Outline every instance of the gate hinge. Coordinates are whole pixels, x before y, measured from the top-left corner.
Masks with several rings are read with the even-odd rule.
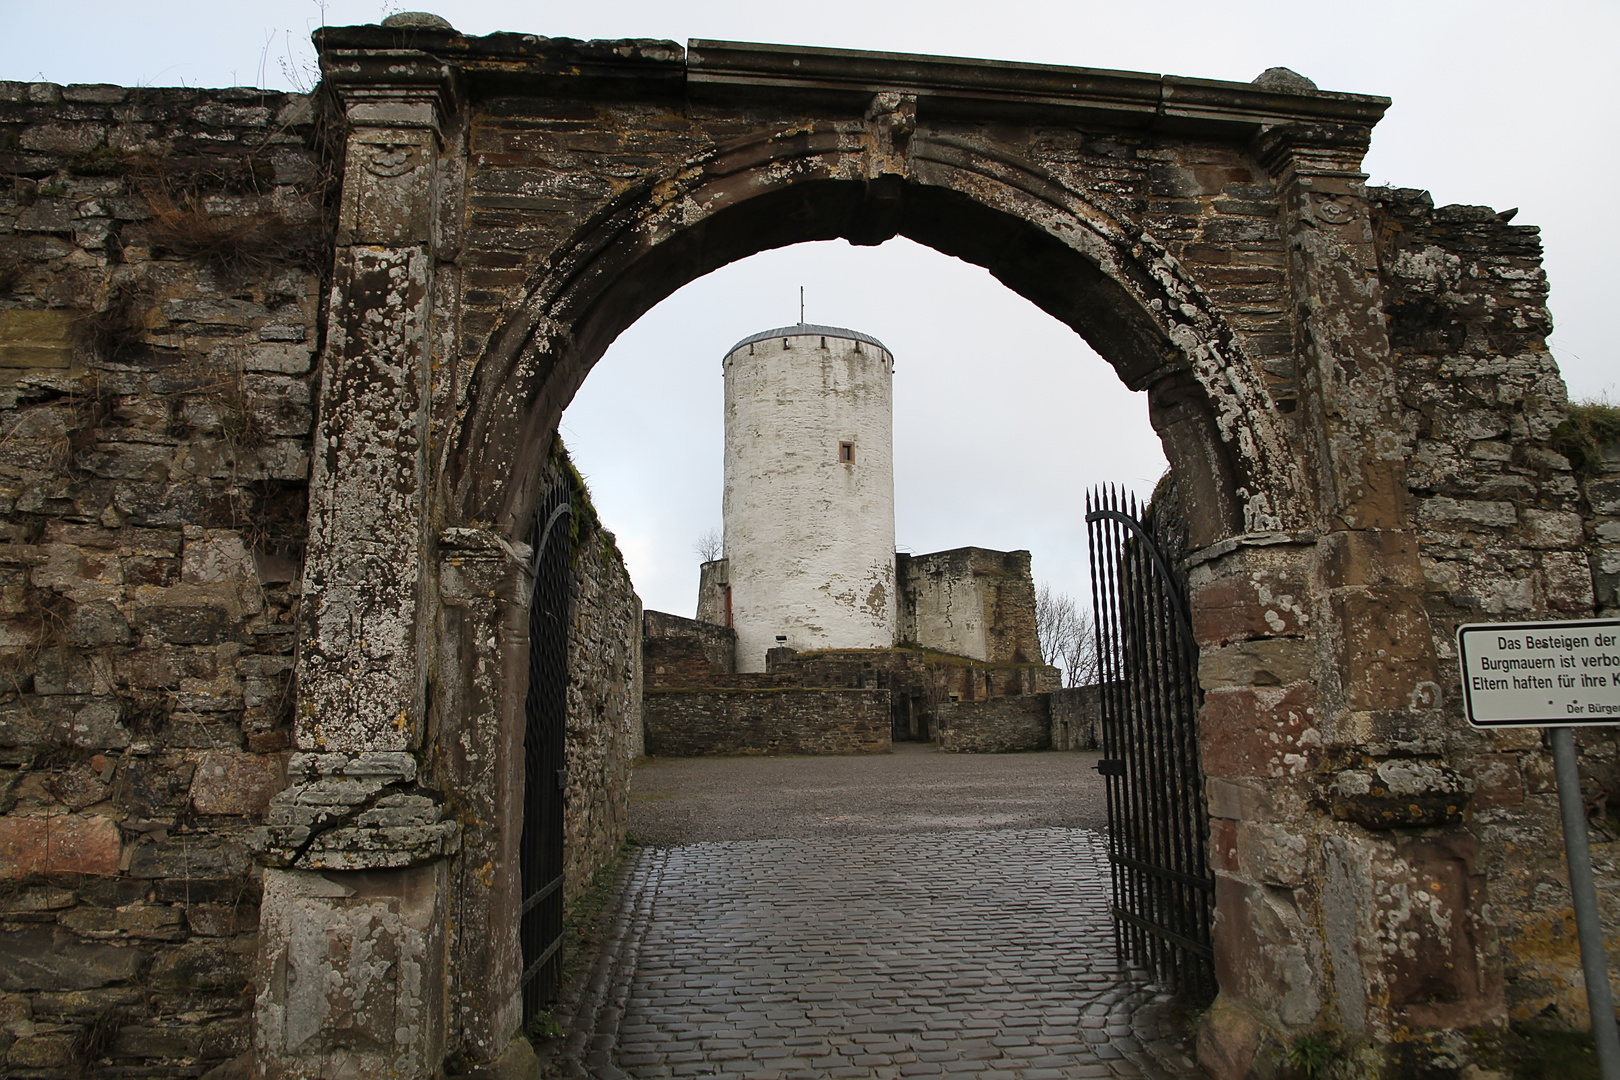
[[[1126,763],[1124,759],[1112,758],[1105,758],[1098,761],[1094,767],[1102,776],[1126,776]]]

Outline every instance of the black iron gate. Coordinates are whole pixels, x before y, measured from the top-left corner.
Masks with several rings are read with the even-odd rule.
[[[529,614],[529,669],[525,713],[524,755],[525,759],[524,822],[520,853],[522,885],[520,928],[523,968],[520,983],[525,1024],[556,996],[563,926],[563,829],[568,626],[571,595],[571,486],[566,475],[550,488],[537,511],[534,541],[534,582]]]
[[[1102,706],[1103,758],[1098,767],[1106,780],[1116,941],[1122,955],[1194,999],[1211,998],[1215,990],[1210,932],[1215,880],[1207,859],[1208,814],[1198,750],[1196,718],[1202,700],[1197,677],[1197,653],[1183,588],[1167,558],[1152,511],[1140,512],[1135,498],[1108,486],[1088,494],[1086,507]]]

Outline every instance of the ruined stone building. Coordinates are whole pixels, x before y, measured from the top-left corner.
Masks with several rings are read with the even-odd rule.
[[[888,741],[865,724],[883,724],[864,699],[788,692],[836,687],[888,691],[891,738],[934,738],[937,705],[1056,691],[1057,673],[1043,664],[1037,632],[1029,553],[967,548],[918,556],[896,552],[891,411],[894,356],[877,338],[850,329],[801,323],[749,335],[725,355],[724,556],[701,566],[696,622],[661,613],[647,613],[651,663],[647,704],[652,752],[882,749]],[[1015,708],[1017,730],[942,740],[952,748],[1030,749],[1050,744],[1050,705],[1044,696]],[[729,675],[774,675],[768,697]],[[764,742],[743,735],[737,725],[771,728]],[[985,710],[956,710],[960,730]],[[731,640],[717,651],[713,626]],[[663,693],[702,687],[708,696]]]
[[[1501,1024],[1539,1016],[1586,1026],[1550,758],[1537,731],[1471,729],[1459,702],[1457,624],[1618,615],[1620,454],[1576,451],[1555,359],[1538,230],[1482,206],[1435,206],[1423,191],[1368,187],[1360,163],[1389,100],[1271,76],[1253,84],[1041,65],[721,42],[575,41],[518,33],[466,36],[436,19],[317,31],[323,81],[316,94],[0,82],[0,1052],[11,1076],[194,1075],[235,1059],[276,1078],[431,1077],[521,1049],[523,798],[559,778],[576,861],[557,887],[573,890],[613,843],[659,632],[641,616],[610,541],[560,472],[552,437],[563,409],[614,338],[658,301],[712,268],[810,239],[875,244],[900,235],[977,265],[1079,333],[1147,404],[1186,509],[1185,575],[1202,700],[1196,719],[1213,872],[1215,1005],[1202,1023],[1204,1060],[1220,1080],[1266,1074],[1296,1037],[1339,1031],[1391,1076],[1455,1076]],[[523,770],[532,624],[565,631],[567,765],[530,783]],[[829,695],[864,695],[873,738],[893,736],[892,700],[860,651],[783,657]],[[925,635],[932,568],[895,562],[884,625]],[[531,611],[537,537],[566,536],[567,610]],[[1579,736],[1591,806],[1620,805],[1613,730]],[[1613,830],[1593,831],[1606,930],[1620,936]],[[546,535],[535,510],[553,493],[571,509]],[[849,440],[860,469],[865,434],[824,431],[823,456]],[[978,572],[973,556],[945,558],[940,582]]]

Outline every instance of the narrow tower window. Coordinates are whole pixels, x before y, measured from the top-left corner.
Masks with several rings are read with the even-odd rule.
[[[855,459],[855,450],[854,443],[850,441],[841,441],[839,444],[839,461],[843,463],[854,463]]]

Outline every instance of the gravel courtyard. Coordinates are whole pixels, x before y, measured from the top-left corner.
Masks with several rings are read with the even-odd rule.
[[[1094,769],[1099,753],[956,754],[940,752],[930,744],[900,743],[887,756],[646,758],[637,767],[632,785],[630,832],[648,847],[670,847],[709,841],[799,838],[985,829],[1077,828],[1105,832],[1106,816],[1102,779]]]

